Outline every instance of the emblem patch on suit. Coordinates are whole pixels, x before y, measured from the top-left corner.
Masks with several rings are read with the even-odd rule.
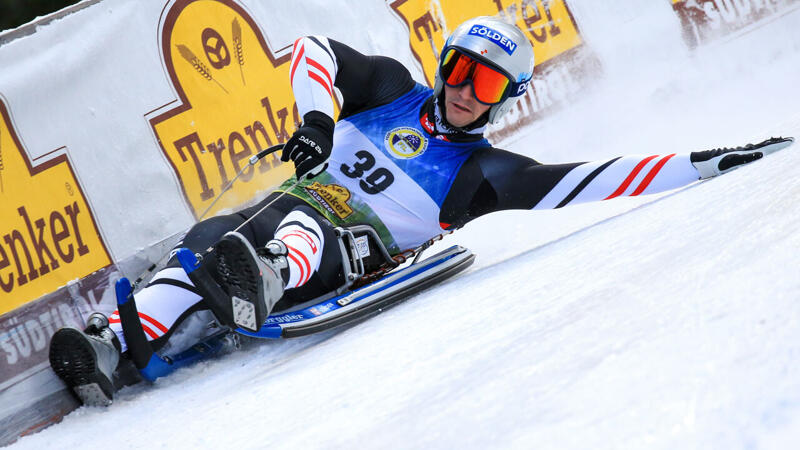
[[[386,134],[384,141],[386,147],[394,156],[404,159],[408,159],[416,157],[422,154],[426,149],[429,141],[422,135],[421,131],[415,129],[411,127],[400,127],[392,130]]]

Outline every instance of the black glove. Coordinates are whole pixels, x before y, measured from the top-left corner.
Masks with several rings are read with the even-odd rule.
[[[327,162],[331,154],[334,125],[333,120],[325,114],[317,111],[311,111],[304,115],[304,122],[294,133],[284,147],[281,158],[285,162],[290,160],[294,162],[298,179],[305,175],[312,178],[327,169]]]
[[[704,179],[717,176],[759,159],[764,156],[784,148],[790,145],[794,142],[793,138],[774,137],[755,144],[747,144],[746,146],[733,148],[723,148],[690,153],[690,160],[700,174],[700,179]]]

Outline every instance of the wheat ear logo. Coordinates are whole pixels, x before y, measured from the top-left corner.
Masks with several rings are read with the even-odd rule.
[[[190,63],[197,73],[205,79],[214,82],[227,94],[228,92],[221,83],[212,76],[208,67],[204,65],[202,61],[187,47],[179,44],[177,48],[180,54],[186,61]]]
[[[235,18],[232,23],[232,32],[231,32],[233,39],[235,56],[238,64],[243,85],[246,85],[246,79],[245,81],[243,66],[244,68],[244,56],[242,40],[242,34],[241,27],[239,23],[238,19]]]

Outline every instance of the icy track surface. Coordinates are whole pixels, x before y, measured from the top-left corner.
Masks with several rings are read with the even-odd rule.
[[[124,389],[110,409],[79,408],[61,423],[17,442],[12,448],[278,448],[634,448],[798,448],[800,428],[800,143],[728,175],[655,198],[623,199],[550,211],[501,214],[483,218],[447,240],[473,248],[479,259],[469,271],[362,324],[306,338],[251,345],[238,352],[188,368],[150,386],[140,385]],[[799,135],[800,15],[797,11],[763,27],[688,55],[677,42],[666,42],[667,25],[644,15],[592,43],[605,65],[605,74],[582,100],[500,146],[550,162],[600,159],[625,154],[664,154],[754,142],[773,135]]]

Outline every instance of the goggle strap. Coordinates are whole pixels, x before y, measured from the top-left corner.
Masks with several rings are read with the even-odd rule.
[[[509,97],[517,97],[523,95],[526,91],[527,87],[531,80],[531,78],[529,78],[520,82],[512,82],[510,85]]]

